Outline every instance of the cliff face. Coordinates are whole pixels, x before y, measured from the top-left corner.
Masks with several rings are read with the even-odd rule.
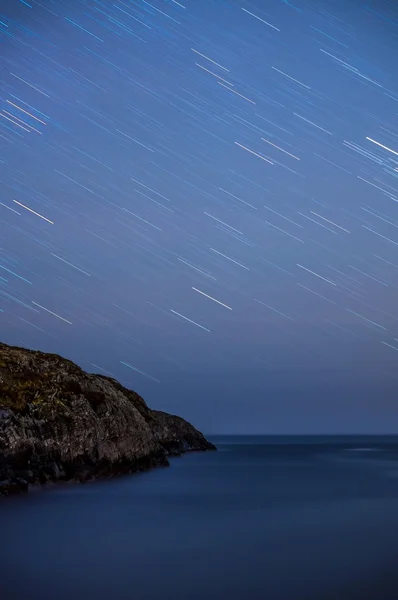
[[[114,379],[99,375],[88,374],[73,363],[59,356],[0,344],[0,495],[28,490],[29,485],[64,480],[83,480],[143,470],[160,465],[169,465],[167,456],[189,451],[216,449],[200,432],[182,418],[150,409],[138,394],[125,388]]]

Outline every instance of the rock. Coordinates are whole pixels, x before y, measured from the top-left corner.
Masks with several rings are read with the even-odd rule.
[[[145,470],[157,466],[168,466],[168,457],[191,451],[215,450],[214,446],[188,422],[177,416],[150,409],[138,394],[125,388],[114,379],[100,375],[88,374],[72,362],[59,356],[0,344],[0,495],[24,492],[30,486],[49,482],[75,480],[80,481]]]
[[[24,493],[28,491],[28,483],[23,479],[17,478],[12,479],[6,479],[0,482],[0,495],[7,496],[13,494],[19,494]]]

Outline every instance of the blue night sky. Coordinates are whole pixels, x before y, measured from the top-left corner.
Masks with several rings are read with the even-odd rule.
[[[62,354],[90,371],[111,375],[141,394],[150,406],[185,416],[206,432],[398,432],[398,47],[398,7],[396,2],[347,0],[184,0],[88,1],[68,0],[4,0],[1,5],[0,136],[0,330],[2,342]]]

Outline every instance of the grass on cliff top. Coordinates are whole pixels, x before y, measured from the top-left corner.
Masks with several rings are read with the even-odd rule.
[[[28,373],[20,374],[20,378],[6,381],[0,384],[0,408],[12,409],[16,412],[24,412],[30,404],[43,407],[52,405],[53,407],[60,406],[65,406],[65,404],[71,396],[73,392],[65,386],[60,394],[52,392],[48,379],[36,374]]]
[[[70,403],[72,398],[82,395],[94,409],[104,402],[105,396],[102,391],[91,390],[88,388],[82,388],[79,382],[73,379],[65,379],[61,382],[53,383],[54,373],[37,373],[29,371],[19,373],[17,378],[14,377],[7,379],[0,384],[0,408],[7,408],[19,413],[25,412],[29,405],[44,409],[66,409]]]
[[[100,374],[90,375],[73,362],[58,355],[22,348],[8,346],[0,342],[0,408],[8,408],[20,413],[25,411],[31,405],[43,408],[67,408],[73,397],[82,396],[96,412],[105,400],[105,393],[92,385],[93,379],[108,380],[116,390],[133,403],[142,412],[146,414],[149,410],[143,399],[135,392],[127,389],[114,379]]]
[[[81,369],[70,361],[55,354],[44,353],[23,348],[13,347],[0,343],[0,408],[12,409],[17,412],[24,412],[30,403],[37,406],[51,405],[55,407],[63,405],[70,398],[72,394],[81,392],[81,387],[72,380],[62,382],[62,386],[54,385],[55,373],[62,364],[70,372],[79,373]]]

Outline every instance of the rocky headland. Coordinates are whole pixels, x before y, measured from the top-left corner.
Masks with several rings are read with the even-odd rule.
[[[60,481],[86,481],[92,479],[142,471],[158,466],[168,466],[168,457],[191,451],[215,450],[215,446],[205,439],[204,435],[182,418],[149,408],[138,394],[124,387],[114,379],[96,374],[88,374],[72,362],[57,355],[0,344],[0,496],[28,491],[30,486]]]

